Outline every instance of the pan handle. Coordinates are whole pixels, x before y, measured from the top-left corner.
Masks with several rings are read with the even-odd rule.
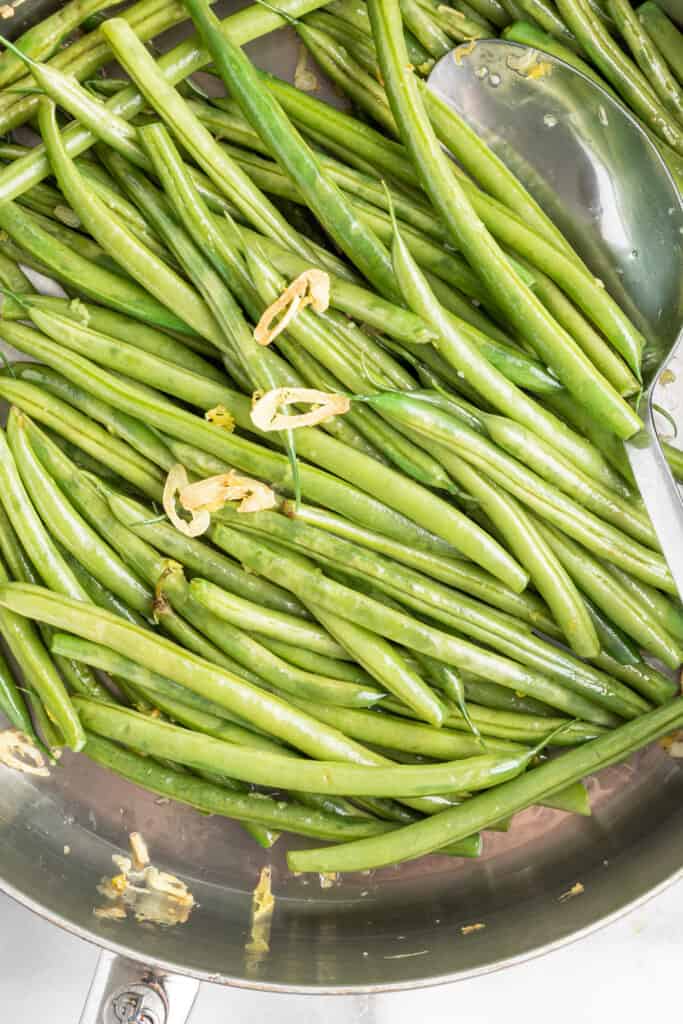
[[[195,1002],[200,982],[185,976],[165,973],[104,950],[101,953],[79,1024],[186,1024]]]

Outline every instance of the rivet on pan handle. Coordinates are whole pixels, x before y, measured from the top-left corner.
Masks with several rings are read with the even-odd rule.
[[[199,983],[195,980],[181,975],[165,974],[134,961],[102,950],[79,1024],[186,1024],[196,999]]]

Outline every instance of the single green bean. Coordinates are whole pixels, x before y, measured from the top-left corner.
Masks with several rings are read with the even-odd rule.
[[[185,729],[152,719],[132,711],[99,704],[76,697],[76,705],[87,729],[147,754],[160,754],[186,766],[221,772],[246,782],[306,791],[344,795],[414,797],[441,793],[474,791],[500,784],[523,771],[539,750],[535,749],[500,755],[480,755],[459,761],[420,765],[370,766],[294,759],[273,753],[241,747],[204,735],[200,738]]]
[[[4,654],[0,654],[0,711],[10,723],[14,727],[36,742],[37,738],[24,696],[12,673],[11,669]],[[5,637],[5,623],[2,616],[0,616],[0,633]]]
[[[638,7],[636,13],[638,18],[663,55],[671,70],[683,86],[683,35],[662,9],[651,0],[647,0]]]
[[[367,817],[341,816],[295,803],[278,800],[261,793],[239,793],[228,791],[223,787],[156,763],[150,758],[137,755],[99,736],[88,733],[84,754],[119,775],[152,792],[196,808],[200,811],[248,822],[261,822],[284,831],[326,839],[347,839],[389,831],[394,825]]]
[[[378,840],[363,840],[330,849],[293,851],[288,854],[288,864],[291,871],[361,870],[410,859],[429,853],[457,839],[524,808],[602,768],[621,760],[637,749],[680,726],[683,721],[683,701],[676,700],[581,747],[567,752],[560,758],[549,761],[488,794],[482,794],[433,818],[407,826],[391,836]]]

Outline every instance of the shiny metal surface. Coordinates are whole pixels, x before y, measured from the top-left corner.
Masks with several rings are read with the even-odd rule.
[[[645,428],[625,446],[633,472],[679,591],[683,596],[683,504],[656,437],[651,388],[683,337],[683,200],[657,151],[626,109],[587,77],[551,55],[501,40],[487,40],[472,47],[463,45],[439,61],[429,78],[430,87],[466,120],[512,170],[564,232],[592,270],[641,329],[647,340],[643,361],[644,396],[640,406]],[[544,72],[536,76],[528,74],[531,67]]]
[[[191,1014],[199,988],[198,982],[194,979],[176,974],[168,976],[107,951],[102,950],[79,1024],[185,1024]]]
[[[487,834],[483,858],[477,861],[456,861],[441,855],[367,874],[350,875],[324,889],[316,877],[294,877],[285,869],[285,841],[265,853],[234,824],[164,802],[129,785],[83,758],[66,754],[49,779],[35,781],[0,768],[0,888],[51,921],[107,949],[154,966],[157,971],[187,973],[206,980],[263,989],[314,992],[375,991],[433,984],[494,970],[572,940],[621,913],[682,874],[683,771],[656,746],[589,782],[594,816],[579,820],[549,809],[533,808],[516,818],[509,834]],[[164,928],[135,921],[102,921],[92,911],[103,902],[95,889],[103,876],[112,875],[111,854],[125,852],[131,831],[144,834],[156,865],[183,878],[198,902],[186,924]],[[262,865],[272,862],[276,901],[268,952],[258,956],[248,951],[252,894]],[[286,32],[270,38],[257,54],[269,66],[289,75],[297,59],[294,37]],[[586,890],[580,897],[561,902],[559,898],[579,880]],[[676,389],[662,391],[662,400],[675,409]],[[486,928],[465,936],[460,929],[476,922]]]

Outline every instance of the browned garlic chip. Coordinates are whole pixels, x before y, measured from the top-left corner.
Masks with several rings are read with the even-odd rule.
[[[264,432],[316,425],[338,415],[346,413],[350,407],[350,401],[347,396],[308,388],[285,388],[272,389],[263,395],[251,406],[251,420],[256,427]],[[311,404],[316,407],[304,414],[287,415],[278,412],[279,406],[286,406],[296,403]]]
[[[330,295],[330,279],[327,273],[318,269],[312,268],[302,272],[264,312],[253,332],[254,339],[261,345],[268,345],[285,329],[299,311],[310,304],[316,312],[322,313],[328,308]],[[273,328],[271,325],[281,313],[283,314]]]
[[[50,774],[41,753],[26,734],[15,729],[8,729],[0,733],[0,763],[11,769],[35,776],[46,777]]]

